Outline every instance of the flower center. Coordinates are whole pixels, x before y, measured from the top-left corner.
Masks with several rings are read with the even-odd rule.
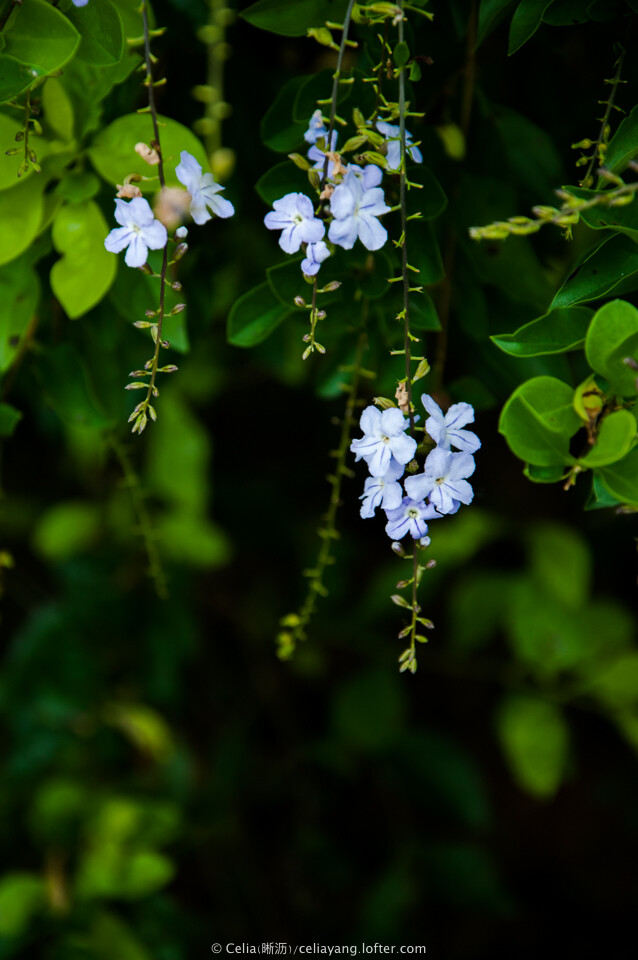
[[[416,508],[412,508],[408,510],[408,516],[413,519],[414,519],[418,518],[419,514],[418,510],[414,509]]]
[[[382,441],[387,444],[388,443],[390,442],[390,437],[383,435],[382,437]]]
[[[303,224],[304,218],[301,214],[297,213],[293,215],[293,222],[297,225]]]

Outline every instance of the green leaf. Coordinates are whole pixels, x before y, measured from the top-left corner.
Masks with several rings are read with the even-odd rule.
[[[638,245],[624,235],[616,234],[606,239],[591,252],[587,253],[554,297],[550,308],[569,306],[576,303],[599,299],[607,295],[622,283],[624,289],[633,288],[638,287],[638,278],[634,277],[638,270]]]
[[[573,26],[574,24],[587,22],[590,18],[587,8],[591,5],[591,0],[554,0],[543,14],[543,22],[556,26]]]
[[[123,27],[119,12],[110,0],[99,0],[99,2],[81,8],[71,7],[66,14],[80,34],[81,40],[77,53],[78,58],[94,65],[106,66],[118,63],[122,57],[124,48]]]
[[[11,405],[0,401],[0,437],[8,437],[12,435],[18,422],[22,419],[22,413]]]
[[[593,477],[592,491],[585,507],[587,511],[600,509],[615,508],[622,505],[622,501],[618,499],[610,493],[604,485],[597,471],[595,471]]]
[[[592,692],[613,711],[630,707],[635,707],[638,702],[638,653],[632,652],[620,656],[610,665],[601,669],[595,678]]]
[[[561,711],[551,703],[524,697],[508,697],[502,702],[498,715],[498,735],[514,779],[523,790],[539,798],[548,798],[554,795],[563,781],[566,772],[569,746],[569,732]]]
[[[591,323],[586,340],[585,348],[587,359],[593,369],[609,381],[612,389],[622,395],[635,395],[637,391],[636,384],[636,371],[632,369],[623,361],[627,358],[638,359],[638,311],[635,307],[623,300],[612,300],[597,311]]]
[[[67,204],[60,209],[53,222],[52,238],[56,250],[63,255],[52,267],[50,275],[51,289],[71,319],[80,317],[101,301],[113,283],[117,270],[117,257],[104,248],[104,239],[108,232],[108,225],[95,201],[88,200],[78,204]]]
[[[526,464],[523,473],[530,481],[538,483],[555,483],[560,481],[565,474],[565,468],[559,465],[542,467],[531,464]]]
[[[444,277],[444,266],[433,226],[430,222],[421,223],[417,222],[408,225],[407,246],[410,264],[420,272],[409,274],[414,281],[414,286],[421,285],[428,285],[436,283]]]
[[[485,39],[496,27],[499,21],[503,19],[509,10],[517,0],[481,0],[479,12],[476,47],[480,46]]]
[[[157,179],[157,168],[149,165],[135,153],[135,144],[139,142],[147,143],[154,137],[150,117],[146,114],[128,114],[118,118],[97,135],[88,153],[95,169],[110,184],[122,183],[127,174],[135,173],[152,179],[138,184],[142,192],[155,192],[160,188]],[[206,152],[200,140],[186,127],[174,120],[159,116],[160,132],[166,182],[168,186],[182,186],[175,175],[175,169],[180,161],[180,151],[188,151],[202,166],[204,171],[209,170]]]
[[[33,534],[33,546],[38,554],[49,561],[62,561],[85,551],[96,542],[100,529],[100,520],[98,508],[95,504],[84,501],[67,501],[53,506],[40,515]]]
[[[412,296],[410,300],[410,325],[413,330],[436,331],[441,330],[441,324],[435,304],[430,295],[425,290],[419,295]]]
[[[537,466],[563,465],[573,462],[569,449],[569,441],[581,426],[579,418],[573,408],[573,388],[553,377],[541,376],[527,381],[517,388],[503,408],[498,429],[504,436],[511,450],[524,461]]]
[[[157,308],[159,299],[159,287],[157,279],[126,267],[119,269],[114,283],[109,291],[108,298],[120,315],[132,323],[145,319],[145,310]],[[168,315],[176,304],[185,301],[184,291],[177,292],[167,286],[165,290],[165,312],[162,338],[169,341],[171,349],[184,354],[189,353],[190,345],[187,326],[188,308],[172,316]],[[156,255],[151,251],[150,260]]]
[[[240,347],[251,347],[260,343],[268,337],[281,322],[292,314],[292,308],[284,304],[276,297],[268,283],[263,283],[244,294],[234,303],[229,314],[227,324],[227,339],[232,345]]]
[[[109,426],[111,422],[100,410],[88,385],[86,372],[81,359],[74,345],[70,343],[63,343],[54,347],[43,348],[37,358],[35,365],[36,371],[41,381],[45,398],[61,419],[71,426],[98,429]]]
[[[4,51],[0,56],[0,101],[4,102],[13,99],[33,85],[36,80],[60,69],[71,59],[81,41],[79,33],[67,18],[45,0],[30,0],[16,9],[6,24],[3,33],[6,44]]]
[[[638,105],[635,105],[628,116],[623,119],[608,146],[605,158],[605,164],[614,174],[622,174],[629,164],[638,154]]]
[[[101,188],[101,183],[98,177],[89,171],[79,171],[73,170],[65,173],[62,178],[57,184],[54,192],[57,197],[72,204],[77,204],[91,199],[98,194]]]
[[[530,357],[566,352],[578,348],[584,343],[587,329],[594,312],[589,308],[577,306],[553,309],[541,317],[521,327],[515,333],[498,335],[489,337],[501,350],[513,356]]]
[[[512,55],[531,38],[541,24],[545,10],[549,7],[551,0],[521,0],[513,16],[510,28],[508,55]]]
[[[36,874],[15,872],[5,874],[0,880],[0,936],[10,938],[19,937],[29,925],[34,915],[42,911],[46,904],[46,888],[44,880]]]
[[[22,260],[0,268],[0,300],[2,307],[0,314],[0,372],[4,372],[10,366],[20,346],[22,339],[36,311],[40,293],[40,283],[37,275],[25,260]]]
[[[254,26],[285,36],[306,36],[307,28],[323,26],[328,21],[343,22],[347,5],[346,0],[296,0],[292,3],[288,0],[260,0],[241,13],[241,17]]]
[[[283,85],[274,101],[262,119],[260,127],[261,137],[264,143],[273,150],[287,153],[295,149],[303,140],[303,136],[308,124],[309,117],[304,121],[294,121],[293,114],[297,94],[309,78],[305,76],[298,76],[291,79]]]
[[[618,206],[613,206],[606,204],[599,204],[584,210],[580,214],[581,220],[593,229],[612,229],[625,234],[638,242],[638,203],[634,197],[630,203]],[[578,199],[588,200],[600,196],[605,196],[605,191],[601,192],[577,187],[568,186],[562,188]]]
[[[54,78],[49,78],[41,89],[42,108],[44,121],[47,131],[67,143],[73,140],[74,132],[74,114],[72,102],[61,80]]]
[[[608,491],[621,503],[638,507],[638,448],[634,448],[625,457],[611,465],[598,468],[599,475]]]
[[[75,950],[71,947],[69,955],[80,957],[89,956],[98,960],[107,960],[112,957],[116,957],[120,960],[152,960],[151,956],[143,944],[125,923],[114,914],[101,911],[91,915],[91,920],[89,928],[73,938],[73,945],[88,953],[76,954]]]
[[[578,532],[564,525],[550,522],[542,522],[532,526],[527,535],[531,572],[535,583],[544,595],[551,595],[567,607],[578,609],[584,606],[590,593],[591,577],[591,558],[587,542]]]
[[[307,174],[294,165],[291,160],[274,165],[265,172],[256,183],[255,188],[258,194],[264,202],[270,206],[288,192],[302,192],[307,194],[312,194]]]
[[[438,181],[428,166],[421,165],[410,170],[409,179],[413,182],[421,184],[422,188],[415,192],[415,207],[420,212],[423,219],[427,220],[436,218],[447,207],[447,197]]]
[[[637,429],[636,420],[628,410],[619,410],[609,414],[602,421],[595,445],[587,455],[579,460],[580,465],[588,468],[606,466],[616,462],[624,457],[629,451],[635,441]]]
[[[42,179],[36,176],[18,184],[9,190],[5,190],[0,193],[0,220],[2,227],[0,234],[0,265],[13,261],[29,247],[39,232],[42,221],[44,208],[43,195],[45,183]]]

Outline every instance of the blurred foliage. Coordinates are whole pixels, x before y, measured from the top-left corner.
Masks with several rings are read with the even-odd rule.
[[[632,847],[638,837],[638,654],[635,631],[637,462],[635,370],[624,361],[638,346],[635,202],[583,208],[568,242],[559,226],[563,208],[621,188],[616,180],[584,185],[572,145],[588,137],[613,174],[630,186],[638,147],[634,1],[432,0],[433,23],[411,14],[408,42],[420,69],[409,99],[427,115],[410,126],[426,158],[410,200],[425,212],[411,240],[428,296],[414,302],[415,324],[433,364],[447,350],[437,396],[473,402],[482,439],[473,507],[436,528],[420,600],[435,623],[415,678],[396,675],[396,612],[387,601],[403,571],[377,524],[358,518],[358,481],[344,480],[328,591],[293,662],[277,662],[272,643],[281,614],[304,598],[302,572],[317,556],[316,530],[331,493],[325,477],[343,413],[343,370],[354,362],[354,305],[368,304],[365,398],[395,393],[396,295],[383,281],[396,269],[395,250],[333,259],[340,293],[325,296],[324,357],[300,358],[305,317],[291,299],[304,291],[297,261],[281,264],[275,240],[260,226],[268,203],[284,189],[303,189],[305,175],[281,156],[299,148],[316,99],[328,96],[335,54],[306,36],[306,30],[343,17],[345,2],[266,0],[231,11],[214,0],[156,0],[154,17],[167,31],[154,39],[168,154],[187,149],[214,170],[223,169],[237,216],[189,237],[190,251],[176,268],[188,309],[167,322],[180,373],[162,390],[160,418],[138,442],[124,433],[129,406],[122,379],[140,364],[145,336],[131,327],[154,302],[155,282],[103,252],[115,181],[142,166],[124,140],[150,138],[140,73],[138,0],[90,0],[88,6],[2,0],[0,59],[0,350],[1,394],[0,605],[3,664],[0,680],[0,957],[63,960],[192,960],[216,942],[420,943],[449,960],[538,956],[550,942],[583,959],[609,954],[610,931],[632,944],[636,886]],[[353,28],[361,48],[348,56],[357,89],[345,87],[339,109],[348,120],[379,48],[373,30]],[[529,215],[536,204],[559,210],[529,234],[473,240],[467,231]],[[195,94],[220,68],[226,114]],[[622,45],[626,52],[607,132],[596,142]],[[36,160],[25,154],[25,121]]]

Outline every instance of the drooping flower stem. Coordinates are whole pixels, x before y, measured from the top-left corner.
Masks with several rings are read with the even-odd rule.
[[[341,385],[347,397],[338,448],[330,453],[336,461],[334,470],[327,478],[331,488],[329,506],[318,532],[321,544],[314,567],[303,572],[309,579],[307,594],[298,612],[289,614],[281,619],[282,629],[277,637],[277,653],[280,659],[287,660],[293,656],[297,643],[306,639],[306,628],[314,612],[318,596],[327,596],[328,591],[323,581],[326,568],[333,563],[332,544],[339,536],[336,526],[336,514],[341,501],[341,485],[344,476],[354,476],[353,472],[345,465],[349,449],[351,428],[355,421],[354,416],[360,377],[371,374],[361,369],[362,358],[367,338],[364,324],[358,338],[355,358],[353,364],[342,371],[352,373],[351,383]],[[364,314],[368,303],[364,300]]]
[[[162,330],[165,306],[165,289],[167,280],[168,258],[168,243],[162,250],[162,260],[159,277],[160,281],[160,291],[159,304],[152,324],[150,328],[154,342],[154,350],[152,358],[146,365],[150,372],[146,395],[143,401],[136,407],[132,417],[134,421],[132,431],[140,433],[145,429],[148,414],[154,420],[156,416],[150,400],[158,395],[158,389],[155,383],[158,371],[160,350],[164,343],[162,339]],[[154,136],[152,146],[158,157],[158,179],[162,189],[166,187],[155,95],[156,83],[153,78],[152,65],[153,60],[150,48],[151,33],[149,29],[147,0],[143,0],[142,7],[144,46],[144,57],[146,72],[144,83],[148,91],[148,107],[143,109],[151,115]]]
[[[129,490],[134,511],[138,520],[137,530],[143,541],[148,563],[148,573],[154,584],[156,593],[159,599],[168,599],[168,590],[166,576],[159,551],[151,517],[146,502],[146,495],[125,448],[114,435],[108,439],[122,470],[125,484]]]
[[[332,135],[334,128],[336,113],[339,85],[341,78],[342,65],[346,47],[348,44],[348,34],[355,0],[349,0],[348,6],[344,17],[341,41],[337,58],[337,62],[335,72],[333,76],[333,84],[330,105],[330,114],[327,138],[327,149],[330,150],[332,142]],[[327,183],[329,164],[329,158],[326,153],[322,175],[320,189],[321,193]]]

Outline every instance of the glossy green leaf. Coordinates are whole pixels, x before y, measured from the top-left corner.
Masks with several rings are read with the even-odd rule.
[[[605,158],[605,164],[613,173],[622,174],[629,164],[638,154],[638,104],[631,111],[622,121],[610,141]]]
[[[587,335],[585,347],[587,359],[593,369],[609,381],[612,389],[623,395],[631,396],[637,393],[636,380],[637,372],[624,362],[626,358],[638,360],[638,311],[635,307],[623,300],[613,300],[599,309],[594,316]]]
[[[615,508],[621,505],[623,501],[619,500],[608,491],[597,471],[595,471],[593,477],[592,490],[585,507],[587,511],[602,509]]]
[[[96,202],[89,200],[78,204],[67,204],[61,208],[54,219],[52,235],[55,249],[63,255],[52,267],[50,275],[51,289],[71,319],[79,318],[103,299],[115,278],[118,262],[116,256],[105,249],[103,240],[110,230]]]
[[[97,3],[78,8],[73,6],[65,13],[79,32],[81,39],[77,54],[79,58],[93,65],[106,66],[118,63],[122,56],[124,49],[123,27],[119,12],[111,0],[101,0]]]
[[[599,475],[608,491],[620,502],[638,507],[638,448],[634,448],[624,457],[611,465],[598,468]]]
[[[65,142],[70,142],[74,135],[74,112],[71,100],[61,80],[57,78],[49,78],[41,89],[42,109],[45,127],[48,134],[59,138]]]
[[[292,315],[293,308],[287,306],[276,297],[268,283],[263,283],[244,294],[234,303],[229,314],[227,324],[227,339],[232,345],[240,347],[251,347],[260,343],[268,337],[282,321]]]
[[[25,931],[35,914],[40,913],[46,906],[46,888],[44,879],[36,874],[20,872],[6,874],[0,878],[0,937],[14,938],[18,937]]]
[[[44,209],[43,196],[45,184],[42,179],[37,176],[0,193],[0,220],[2,227],[0,234],[0,265],[13,261],[25,251],[32,243],[39,231],[42,221]]]
[[[578,462],[584,467],[600,467],[612,464],[621,459],[627,454],[634,443],[636,438],[637,428],[636,420],[628,410],[618,410],[607,415],[602,421],[595,445],[589,453]]]
[[[286,36],[305,36],[309,27],[322,27],[327,21],[342,22],[347,5],[346,0],[295,0],[294,4],[287,0],[257,0],[259,1],[241,12],[241,16],[255,27]]]
[[[512,334],[501,334],[489,338],[504,352],[514,356],[527,357],[546,355],[570,351],[582,346],[593,314],[592,309],[576,306],[551,310],[543,316],[521,327]]]
[[[97,176],[89,171],[68,171],[55,186],[55,193],[57,197],[72,204],[79,204],[96,196],[101,188],[101,182]]]
[[[573,408],[573,388],[553,377],[541,376],[527,381],[517,388],[503,408],[498,429],[504,436],[511,450],[519,457],[528,463],[538,466],[551,466],[571,463],[573,459],[569,452],[569,442],[580,426],[580,420]]]
[[[531,464],[526,464],[523,472],[530,481],[537,483],[555,483],[560,481],[565,474],[565,467],[559,465],[549,466],[538,466]]]
[[[509,9],[513,7],[517,0],[481,0],[479,11],[477,37],[477,47],[485,40],[507,13]]]
[[[70,343],[63,343],[56,346],[43,349],[38,355],[36,363],[36,372],[40,380],[45,398],[61,419],[71,426],[84,428],[101,429],[110,425],[111,421],[102,413],[87,381],[87,372],[76,348]]]
[[[22,418],[22,413],[11,405],[7,403],[0,402],[0,437],[8,437],[12,435],[18,423]]]
[[[566,772],[569,746],[569,731],[560,709],[547,701],[522,697],[508,697],[502,703],[498,715],[498,735],[514,779],[523,790],[539,798],[548,798],[554,795],[563,781]]]
[[[27,263],[25,259],[0,268],[0,301],[2,305],[0,312],[0,372],[4,372],[11,364],[21,344],[23,338],[36,311],[40,293],[40,284],[37,274]]]
[[[521,0],[513,16],[510,28],[508,55],[513,54],[531,38],[541,24],[545,10],[549,7],[551,0]]]
[[[631,280],[634,286],[638,286],[638,245],[625,235],[614,235],[604,240],[594,251],[585,256],[560,289],[552,301],[551,308],[569,306],[576,303],[599,299],[609,294],[622,283],[624,289],[630,289],[626,281]]]
[[[154,137],[150,117],[146,114],[127,114],[116,119],[96,136],[88,153],[95,169],[109,184],[121,183],[128,174],[134,173],[153,179],[137,184],[144,193],[156,192],[159,188],[157,178],[157,168],[149,165],[137,155],[134,148],[137,142],[148,142]],[[175,175],[175,168],[180,163],[180,151],[187,151],[201,164],[204,170],[208,170],[208,161],[205,150],[200,140],[186,127],[172,119],[159,116],[166,185],[182,187]]]
[[[599,204],[584,210],[580,214],[581,220],[593,229],[612,229],[630,236],[634,241],[638,241],[638,203],[635,198],[630,203],[617,206],[613,206],[606,204]],[[579,199],[590,200],[601,195],[598,191],[569,186],[562,188]]]
[[[68,18],[45,0],[30,0],[16,9],[8,20],[3,32],[6,43],[4,50],[0,55],[0,102],[13,99],[33,85],[34,81],[60,69],[71,59],[80,42],[80,35]]]

